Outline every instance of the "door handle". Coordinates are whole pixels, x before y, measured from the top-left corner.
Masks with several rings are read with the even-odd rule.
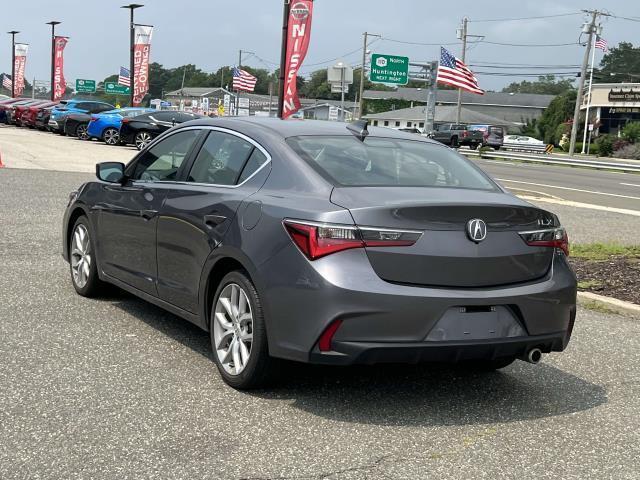
[[[227,218],[226,216],[214,214],[209,214],[211,215],[205,215],[204,218],[205,224],[211,227],[214,227],[223,223]]]
[[[143,210],[140,212],[141,218],[142,216],[145,220],[149,220],[156,216],[158,212],[154,210]]]

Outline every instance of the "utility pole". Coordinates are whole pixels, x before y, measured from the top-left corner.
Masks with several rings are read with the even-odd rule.
[[[133,107],[134,105],[134,82],[135,78],[134,71],[135,66],[134,62],[135,46],[135,34],[134,11],[135,9],[143,7],[145,5],[132,3],[132,4],[127,5],[120,7],[130,9],[130,106]]]
[[[363,44],[363,49],[361,70],[360,79],[359,95],[358,116],[357,118],[360,119],[363,113],[364,101],[363,97],[364,89],[365,73],[366,65],[366,61],[368,42],[368,36],[377,37],[381,37],[381,35],[373,34],[367,33],[369,32],[364,32],[363,35],[364,39]]]
[[[55,26],[62,22],[56,21],[50,21],[45,24],[51,25],[51,70],[50,74],[51,88],[51,101],[55,100],[55,91],[54,87],[55,81]]]
[[[15,89],[16,85],[15,78],[15,35],[21,32],[17,31],[11,30],[13,31],[6,32],[11,35],[12,35],[12,45],[11,49],[12,55],[12,75],[11,82],[12,80],[11,93],[11,97],[15,99]]]
[[[464,17],[462,21],[462,25],[458,32],[458,37],[462,42],[462,52],[461,59],[463,63],[466,63],[466,52],[467,40],[468,22],[468,18]],[[460,123],[461,119],[462,93],[462,89],[458,88],[458,95],[456,111],[456,123]]]
[[[581,153],[584,154],[586,153],[587,141],[587,135],[589,123],[589,119],[591,96],[593,80],[593,74],[595,63],[595,47],[596,37],[594,37],[591,45],[592,53],[591,55],[590,76],[587,97],[587,106],[585,116],[585,123],[584,128],[583,143]],[[602,26],[598,25],[596,29],[596,34],[601,36],[602,30]],[[589,144],[590,142],[590,135],[589,137]]]
[[[438,61],[431,61],[429,68],[429,76],[430,82],[427,97],[427,103],[425,107],[425,122],[423,130],[423,134],[427,134],[434,130],[435,116],[435,112],[437,89],[437,83],[436,79],[437,75]]]
[[[589,23],[585,23],[582,28],[582,32],[589,34],[583,58],[580,77],[575,106],[570,141],[569,155],[573,155],[575,152],[576,139],[577,135],[580,111],[580,107],[582,102],[583,92],[585,81],[586,72],[593,41],[593,36],[596,31],[596,23],[600,15],[608,16],[609,15],[596,10],[582,10],[591,15],[591,19]]]

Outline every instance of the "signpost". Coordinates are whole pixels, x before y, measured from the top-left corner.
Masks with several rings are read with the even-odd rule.
[[[105,82],[104,86],[104,90],[106,94],[122,95],[126,95],[130,94],[130,87],[125,87],[127,86],[120,85],[115,82]]]
[[[77,93],[96,93],[96,80],[80,79],[76,79],[76,85],[75,89]]]
[[[409,61],[408,57],[379,54],[372,54],[371,58],[370,81],[376,83],[382,83],[400,85],[407,85],[409,78]]]

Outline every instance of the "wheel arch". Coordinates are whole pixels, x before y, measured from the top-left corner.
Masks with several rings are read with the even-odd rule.
[[[64,246],[64,252],[63,252],[65,260],[69,261],[69,248],[70,244],[71,236],[73,232],[73,228],[78,218],[82,216],[86,216],[89,222],[91,229],[91,224],[88,213],[84,206],[76,205],[73,209],[69,215],[68,220],[65,227]]]

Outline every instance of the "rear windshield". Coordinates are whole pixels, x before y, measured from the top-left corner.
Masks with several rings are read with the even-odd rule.
[[[496,185],[478,168],[463,157],[446,147],[425,142],[390,138],[367,137],[363,143],[355,137],[351,136],[301,136],[288,138],[287,142],[296,153],[336,186],[404,186],[441,187],[496,190]]]

